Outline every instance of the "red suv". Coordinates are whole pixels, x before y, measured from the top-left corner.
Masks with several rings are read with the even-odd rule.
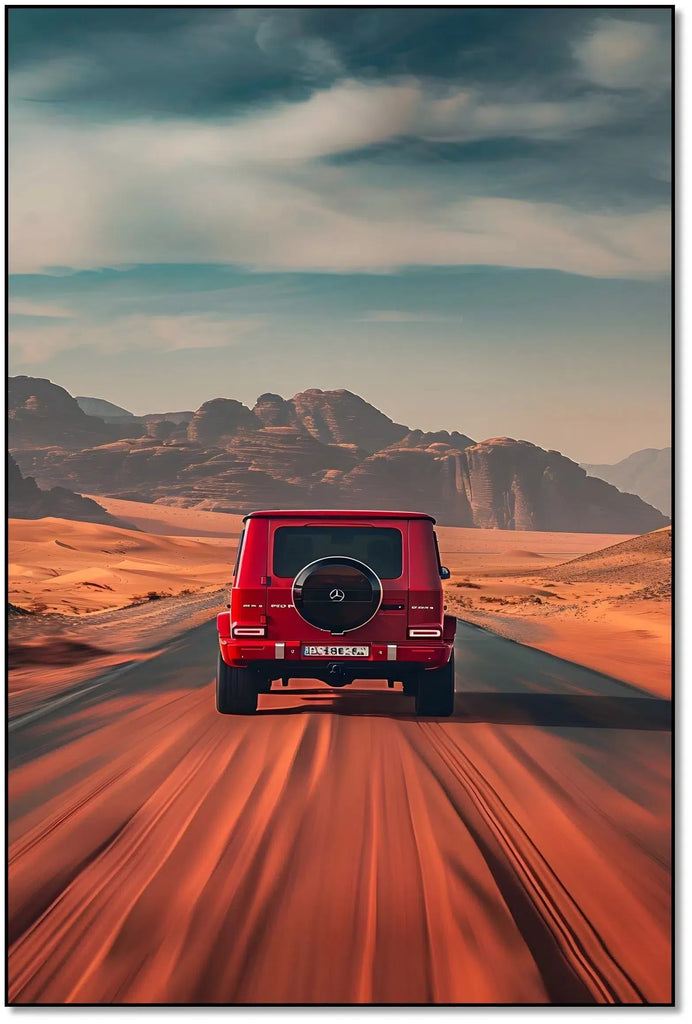
[[[441,566],[433,517],[418,512],[310,511],[257,511],[247,516],[240,540],[229,609],[217,616],[220,649],[216,686],[216,709],[224,714],[255,712],[259,693],[268,692],[277,678],[286,686],[291,678],[319,679],[337,688],[365,678],[386,679],[390,687],[401,681],[405,693],[414,696],[417,715],[450,716],[454,705],[454,639],[457,619],[444,613],[441,579],[449,578],[449,570]]]

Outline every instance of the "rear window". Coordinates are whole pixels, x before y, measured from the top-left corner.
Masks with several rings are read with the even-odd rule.
[[[281,577],[293,577],[307,564],[321,558],[343,556],[350,557],[365,563],[382,579],[396,579],[402,574],[402,535],[399,529],[384,527],[352,527],[300,526],[300,527],[279,527],[275,533],[273,559],[273,573]]]

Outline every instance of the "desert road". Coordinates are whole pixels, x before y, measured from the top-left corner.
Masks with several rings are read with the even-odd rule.
[[[12,1003],[665,1003],[671,999],[670,932],[670,704],[627,685],[468,625],[458,624],[456,713],[450,720],[414,719],[411,699],[378,683],[335,690],[303,682],[261,697],[256,717],[222,717],[214,711],[212,677],[216,654],[215,623],[186,632],[160,655],[118,674],[112,672],[10,723],[9,998]]]

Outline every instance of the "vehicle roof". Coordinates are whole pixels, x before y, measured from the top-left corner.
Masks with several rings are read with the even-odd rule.
[[[436,521],[431,515],[421,512],[374,510],[358,510],[348,509],[336,510],[306,509],[302,510],[261,510],[252,512],[244,517],[243,522],[255,518],[280,518],[295,519],[314,518],[325,519],[329,518],[336,519],[406,519],[424,519],[435,523]]]

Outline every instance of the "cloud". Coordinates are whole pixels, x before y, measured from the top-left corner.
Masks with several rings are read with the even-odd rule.
[[[670,84],[671,69],[670,41],[662,26],[655,24],[611,18],[602,18],[597,21],[591,33],[575,45],[574,52],[582,72],[588,80],[599,86],[615,89],[657,89]]]
[[[421,164],[414,174],[378,173],[367,161],[336,167],[324,159],[405,136],[464,141],[521,134],[538,138],[565,136],[615,116],[612,101],[605,98],[561,103],[525,99],[495,101],[458,89],[443,96],[411,78],[397,83],[366,84],[352,81],[318,91],[302,103],[280,103],[260,113],[211,123],[177,119],[93,125],[71,121],[35,108],[13,107],[10,156],[10,248],[12,269],[23,272],[60,264],[79,268],[155,262],[227,262],[259,270],[277,269],[375,272],[414,265],[479,264],[550,268],[595,276],[637,276],[664,273],[668,267],[668,212],[664,207],[631,213],[604,210],[578,211],[556,203],[522,201],[508,196],[471,196],[449,177],[443,189],[437,171]]]
[[[447,97],[422,104],[414,130],[423,139],[444,141],[471,141],[490,138],[517,137],[537,139],[566,138],[576,132],[611,122],[617,118],[618,106],[610,97],[597,96],[586,99],[572,99],[559,102],[531,99],[487,100],[477,93],[456,91]]]
[[[60,319],[69,319],[74,318],[77,314],[73,311],[57,304],[53,304],[37,302],[29,299],[14,298],[9,300],[9,304],[8,311],[10,315],[37,318]]]
[[[71,323],[60,323],[53,321],[44,325],[13,326],[10,332],[10,341],[14,360],[29,364],[39,364],[60,352],[86,347],[110,354],[135,350],[169,352],[193,349],[226,348],[237,344],[259,329],[264,323],[258,318],[250,317],[242,319],[218,319],[197,315],[167,316],[149,316],[141,314],[123,315],[107,323],[99,323],[82,318]]]
[[[97,75],[97,68],[93,61],[83,56],[62,56],[43,61],[34,62],[14,71],[8,80],[8,95],[13,100],[42,100],[54,96],[56,92],[79,85],[84,86]]]
[[[360,318],[361,322],[381,323],[386,324],[419,323],[459,323],[463,319],[461,315],[446,315],[424,310],[416,312],[411,312],[399,310],[372,310]]]
[[[279,103],[266,110],[223,122],[166,121],[153,136],[150,122],[135,122],[112,129],[125,145],[149,145],[152,160],[163,160],[168,165],[188,161],[193,151],[200,162],[233,164],[255,162],[269,165],[329,157],[403,137],[425,140],[464,141],[509,137],[544,138],[565,138],[586,128],[607,124],[617,118],[618,106],[611,96],[553,102],[523,98],[487,99],[475,90],[447,89],[444,95],[414,79],[397,82],[366,83],[350,80],[316,92],[303,102]]]
[[[304,96],[308,86],[327,83],[345,74],[335,43],[310,28],[310,11],[251,8],[158,8],[149,13],[131,8],[31,9],[15,9],[10,16],[12,96],[68,105],[91,117],[97,109],[108,118],[141,114],[192,113],[197,116],[252,105],[264,96]]]
[[[318,78],[339,76],[344,74],[345,69],[333,46],[328,40],[316,36],[304,35],[299,12],[282,11],[262,18],[255,34],[255,41],[260,50],[274,61],[286,61],[288,55],[292,55],[295,64],[306,78]]]

